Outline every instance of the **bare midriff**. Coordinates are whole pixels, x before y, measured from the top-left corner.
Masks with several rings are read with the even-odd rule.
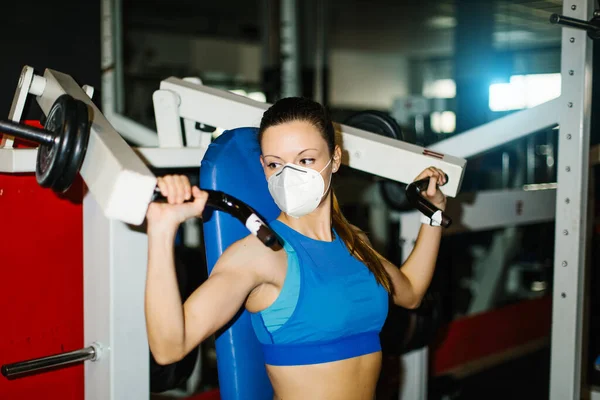
[[[267,365],[267,371],[274,389],[274,400],[304,400],[308,399],[315,400],[374,400],[376,387],[381,367],[381,351],[362,356],[333,362],[309,365],[293,366],[277,366]]]

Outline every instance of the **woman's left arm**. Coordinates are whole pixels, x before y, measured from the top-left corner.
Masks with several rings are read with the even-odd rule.
[[[415,244],[411,253],[400,268],[381,256],[379,256],[386,270],[391,277],[394,295],[393,299],[395,304],[404,308],[413,309],[419,306],[431,282],[435,269],[442,233],[442,228],[422,224]],[[445,210],[446,199],[443,193],[437,188],[445,183],[445,175],[441,170],[431,167],[422,172],[415,180],[421,180],[429,176],[430,180],[427,192],[422,192],[423,196],[441,210]]]
[[[432,280],[435,269],[441,236],[441,227],[434,227],[422,224],[414,248],[409,256],[400,268],[390,262],[381,256],[381,260],[392,281],[394,297],[393,298],[395,304],[404,308],[413,309],[419,307],[424,296]]]

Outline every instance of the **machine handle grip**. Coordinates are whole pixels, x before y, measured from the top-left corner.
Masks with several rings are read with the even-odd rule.
[[[436,217],[435,214],[441,214],[441,219],[440,223],[442,227],[447,228],[452,224],[452,219],[440,209],[435,206],[429,201],[419,194],[422,191],[426,191],[429,184],[430,178],[425,178],[418,181],[413,182],[407,185],[406,190],[406,195],[410,204],[423,214],[432,219]],[[448,179],[447,174],[446,176],[446,182]]]
[[[282,245],[274,231],[270,228],[268,224],[259,217],[256,211],[247,204],[236,198],[221,191],[206,189],[200,189],[208,193],[208,197],[206,206],[228,213],[237,219],[266,246],[276,250],[282,248]],[[160,189],[156,186],[151,202],[163,202],[167,199],[161,194]]]
[[[550,23],[565,26],[572,28],[583,30],[591,32],[595,32],[599,30],[600,26],[595,25],[589,22],[561,15],[555,13],[550,16]]]
[[[27,360],[10,364],[2,365],[1,370],[2,375],[9,379],[12,379],[39,372],[44,372],[55,369],[59,367],[65,367],[85,361],[95,361],[99,359],[100,353],[100,348],[96,343],[88,347],[74,351],[61,353],[44,357]]]

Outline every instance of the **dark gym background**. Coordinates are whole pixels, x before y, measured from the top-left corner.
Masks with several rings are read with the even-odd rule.
[[[36,0],[7,2],[0,6],[0,15],[3,15],[2,30],[2,41],[3,55],[0,67],[0,114],[7,118],[22,67],[28,65],[34,68],[37,74],[43,74],[45,67],[70,74],[80,85],[87,84],[95,87],[94,101],[99,106],[101,68],[100,59],[101,50],[100,43],[100,1],[55,2]],[[36,105],[28,107],[25,118],[39,118],[40,112]],[[27,102],[31,105],[36,102]]]

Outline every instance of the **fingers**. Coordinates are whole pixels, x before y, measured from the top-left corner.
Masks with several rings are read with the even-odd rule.
[[[167,175],[162,177],[158,178],[157,183],[162,195],[166,197],[169,204],[180,204],[191,198],[192,193],[190,181],[186,175]]]
[[[175,184],[177,191],[176,204],[180,204],[187,200],[191,199],[191,186],[189,180],[186,176],[182,175],[176,175],[174,178]]]
[[[177,206],[176,208],[180,218],[180,222],[184,222],[186,220],[190,218],[201,217],[203,212],[205,208],[208,197],[208,193],[199,189],[199,188],[195,186],[192,188],[190,188],[190,198],[193,194],[193,201],[187,202]]]
[[[429,183],[427,190],[427,192],[426,190],[428,196],[434,196],[437,190],[438,183],[437,183],[439,178],[434,174],[430,176]]]
[[[164,196],[168,196],[168,186],[166,182],[164,177],[158,177],[157,181],[157,185],[159,189],[161,194]]]
[[[446,174],[440,169],[432,166],[424,170],[415,180],[416,181],[424,179],[429,178],[429,182],[426,193],[429,196],[434,196],[437,191],[438,186],[442,186],[447,183]]]
[[[200,190],[196,185],[192,189],[192,194],[194,199],[193,204],[196,209],[197,214],[202,214],[208,199],[208,193],[205,191]]]

